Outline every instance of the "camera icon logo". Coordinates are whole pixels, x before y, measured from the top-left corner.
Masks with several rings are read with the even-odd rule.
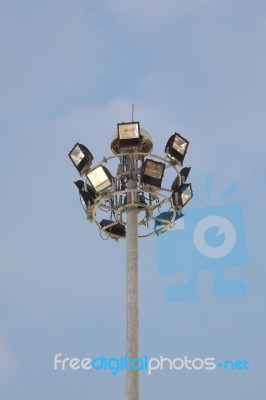
[[[248,262],[247,246],[245,236],[243,212],[241,204],[236,203],[200,207],[198,208],[187,208],[185,216],[176,222],[176,227],[165,234],[156,238],[156,246],[159,274],[164,275],[187,274],[187,282],[174,284],[166,288],[165,293],[165,297],[166,301],[198,301],[199,297],[199,272],[208,270],[212,272],[213,297],[245,297],[247,293],[247,289],[245,283],[237,279],[226,279],[224,276],[225,269],[247,266]]]
[[[204,217],[197,225],[194,230],[193,238],[194,244],[199,253],[206,257],[215,259],[225,257],[232,251],[236,244],[236,231],[234,225],[226,218],[222,216],[218,215]],[[222,235],[223,241],[218,245],[216,245],[207,240],[206,240],[208,232],[214,232],[213,238],[218,240],[218,242]]]

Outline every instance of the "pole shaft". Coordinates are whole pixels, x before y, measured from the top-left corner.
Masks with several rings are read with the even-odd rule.
[[[138,357],[139,352],[138,345],[138,209],[137,205],[128,206],[127,213],[127,304],[126,335],[126,354],[128,359],[132,360]],[[139,371],[135,369],[130,370],[126,370],[126,400],[139,400]],[[135,179],[128,179],[128,189],[135,189],[137,184]]]

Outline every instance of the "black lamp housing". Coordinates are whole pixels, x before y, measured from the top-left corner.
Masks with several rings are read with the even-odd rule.
[[[171,187],[172,192],[174,190],[183,183],[185,183],[187,179],[191,169],[191,167],[185,167],[183,168],[182,168],[179,174],[175,179]]]
[[[103,230],[105,231],[118,236],[126,236],[126,229],[124,225],[120,223],[114,223],[114,221],[110,220],[103,219],[100,223],[100,226],[103,228],[107,228]]]
[[[155,161],[152,159],[146,159],[143,165],[142,169],[141,180],[142,178],[142,183],[160,188],[163,177],[164,176],[165,164],[160,162]]]
[[[94,189],[83,181],[81,180],[77,180],[79,181],[75,181],[74,183],[77,187],[79,190],[80,200],[85,212],[88,212],[89,207],[94,204],[94,201],[96,197],[96,193]]]
[[[165,148],[165,152],[172,161],[180,165],[181,166],[183,165],[183,161],[185,157],[189,143],[186,139],[176,132],[175,134],[170,137],[167,143]]]
[[[186,182],[191,169],[191,167],[185,167],[181,169],[180,173],[182,181],[182,183],[185,183]]]
[[[193,196],[192,185],[190,184],[185,183],[181,185],[176,189],[174,191],[172,194],[172,199],[174,207],[174,208],[179,210],[180,209],[184,207],[190,200]]]
[[[140,128],[139,122],[129,122],[125,123],[119,123],[117,124],[117,128],[119,143],[119,147],[123,148],[134,147],[139,146],[141,141]]]
[[[88,149],[87,147],[82,144],[78,143],[75,144],[75,145],[69,153],[68,155],[73,164],[80,174],[81,176],[88,172],[90,167],[92,163],[93,157],[91,153]]]

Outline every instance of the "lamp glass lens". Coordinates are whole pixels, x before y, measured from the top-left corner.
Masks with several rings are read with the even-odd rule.
[[[175,150],[179,153],[183,155],[184,155],[188,144],[185,140],[178,136],[176,136],[174,140],[174,142],[172,146],[174,150]]]
[[[85,156],[84,154],[78,145],[73,149],[73,150],[70,155],[71,158],[73,162],[76,166],[78,166]]]
[[[137,123],[133,123],[131,124],[123,124],[119,125],[119,138],[123,140],[126,139],[138,139],[139,137],[139,130],[138,125]]]
[[[111,185],[111,182],[108,177],[102,166],[99,166],[88,174],[87,176],[93,186],[97,192],[101,191],[107,188]]]
[[[164,169],[164,165],[159,163],[147,160],[146,166],[145,169],[145,175],[149,176],[153,178],[161,180],[162,176]]]
[[[192,196],[192,193],[191,186],[187,186],[184,191],[183,191],[181,195],[182,203],[184,205],[189,201]]]

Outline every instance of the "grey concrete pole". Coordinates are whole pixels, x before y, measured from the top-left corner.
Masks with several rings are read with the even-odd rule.
[[[129,360],[137,358],[139,350],[138,347],[138,207],[137,206],[129,206],[127,210],[127,303],[126,335],[126,354]],[[130,370],[126,370],[126,391],[125,396],[126,400],[139,400],[139,371],[135,369]],[[128,179],[128,189],[132,189],[136,188],[137,183],[135,179]]]

